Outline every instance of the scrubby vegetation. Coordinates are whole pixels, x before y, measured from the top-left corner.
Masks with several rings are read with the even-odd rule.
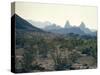
[[[33,32],[29,32],[21,31],[22,32],[16,31],[16,72],[31,72],[44,71],[61,70],[79,69],[96,68],[97,60],[97,41],[96,37],[84,38],[78,35],[70,34],[72,35],[62,36],[56,36],[52,38],[53,35],[47,36],[42,36],[39,34],[46,34],[44,33],[39,33],[37,34]],[[49,33],[47,34],[49,35]],[[83,61],[85,62],[82,62]]]

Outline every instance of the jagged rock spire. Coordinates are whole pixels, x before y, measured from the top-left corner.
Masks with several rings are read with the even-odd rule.
[[[66,21],[64,28],[70,28],[71,26],[70,27],[70,22],[68,21]]]
[[[85,24],[86,23],[82,22],[81,21],[80,28],[85,28]]]

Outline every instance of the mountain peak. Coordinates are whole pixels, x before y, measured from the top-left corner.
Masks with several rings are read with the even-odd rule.
[[[12,19],[14,17],[15,19],[15,16],[18,17],[22,18],[20,16],[19,17],[16,13],[12,15]]]
[[[44,31],[34,26],[24,19],[18,15],[16,14],[14,14],[11,18],[11,24],[16,26],[16,28],[17,30],[30,31],[43,32],[44,32]]]
[[[82,22],[81,21],[80,28],[85,28],[85,24],[86,23]]]
[[[67,20],[64,27],[66,28],[70,28],[71,26],[70,27],[70,22],[68,21]]]

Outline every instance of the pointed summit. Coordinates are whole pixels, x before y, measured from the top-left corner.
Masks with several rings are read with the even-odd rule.
[[[86,28],[85,27],[85,23],[83,22],[81,22],[80,27],[82,29]]]
[[[91,31],[89,28],[87,28],[84,22],[81,22],[80,27],[80,29],[86,33],[86,34],[90,34],[90,36],[92,32]]]
[[[18,15],[16,14],[14,14],[11,18],[11,24],[12,26],[15,25],[16,30],[31,31],[42,32],[44,32],[44,31],[34,26],[24,19]]]
[[[64,28],[70,28],[71,27],[69,21],[66,21]]]

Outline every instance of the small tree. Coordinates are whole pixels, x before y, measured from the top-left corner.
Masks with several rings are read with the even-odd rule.
[[[68,64],[67,55],[66,54],[66,50],[63,49],[63,52],[62,49],[58,48],[60,47],[58,45],[53,52],[52,51],[51,56],[54,62],[54,66],[55,70],[62,70],[69,69],[70,68],[70,64]]]
[[[69,61],[70,59],[71,63],[75,63],[76,61],[80,56],[79,52],[78,54],[77,51],[72,51],[69,55]]]

